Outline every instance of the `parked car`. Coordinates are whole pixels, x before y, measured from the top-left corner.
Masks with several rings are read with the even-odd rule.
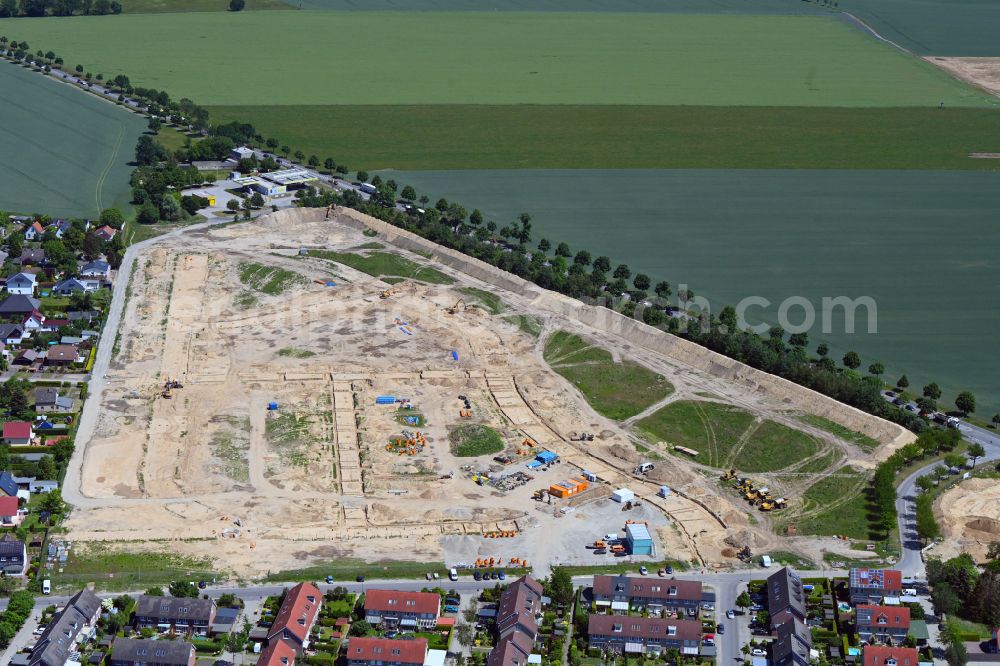
[[[666,570],[667,575],[672,575],[673,573],[673,569],[671,565],[667,565]]]
[[[760,648],[753,648],[751,652],[752,656],[764,656],[766,655],[766,651]]]
[[[717,633],[721,635],[725,633],[725,625],[721,623],[717,625]]]
[[[456,605],[446,605],[443,610],[447,613],[455,613],[459,612],[459,607]]]
[[[644,566],[640,567],[639,571],[641,575],[647,575],[648,573],[648,568]]]
[[[365,577],[362,575],[358,575],[356,578],[356,582],[362,583],[365,582]]]
[[[475,570],[473,576],[474,576],[474,580],[479,581],[483,580],[483,574],[479,570]]]
[[[498,579],[501,580],[505,580],[506,576],[505,577],[505,572],[501,569],[497,574]]]
[[[735,617],[735,611],[731,609],[726,612],[726,615],[727,619],[734,619]]]

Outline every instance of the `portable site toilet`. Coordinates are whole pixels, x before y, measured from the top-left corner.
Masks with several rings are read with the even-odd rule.
[[[669,496],[671,491],[669,487],[665,485],[661,485],[658,492],[658,496],[665,498]]]
[[[653,543],[652,538],[646,526],[640,523],[634,523],[626,525],[626,539],[629,551],[633,555],[653,555]]]
[[[612,492],[611,498],[612,500],[623,504],[627,502],[634,501],[635,497],[634,492],[626,488],[621,488]]]
[[[592,472],[585,470],[581,473],[584,479],[590,482],[597,482],[597,475]]]
[[[267,407],[269,411],[274,411],[278,410],[278,403],[273,401],[268,403],[268,407]]]

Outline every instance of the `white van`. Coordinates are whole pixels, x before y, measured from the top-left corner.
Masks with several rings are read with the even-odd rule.
[[[51,593],[51,583],[49,579],[44,579],[42,582],[42,593],[47,595]]]

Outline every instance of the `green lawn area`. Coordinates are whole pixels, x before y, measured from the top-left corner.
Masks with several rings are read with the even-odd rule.
[[[201,104],[255,105],[261,102],[261,81],[267,81],[267,98],[300,105],[361,104],[582,104],[855,107],[904,106],[995,106],[999,103],[920,59],[905,55],[832,16],[709,14],[656,14],[577,12],[338,12],[272,11],[137,14],[19,22],[7,30],[10,39],[28,40],[33,48],[56,49],[69,61],[109,77],[125,70],[133,84],[169,90],[173,98],[188,97]],[[232,67],[232,53],[250,43],[268,43],[278,34],[295,34],[296,49],[281,49],[247,67]],[[446,49],[441,45],[442,34],[449,35]]]
[[[121,0],[124,14],[183,12],[213,12],[228,11],[229,0]],[[246,0],[244,11],[282,9],[286,10],[290,8],[291,3],[280,0]]]
[[[224,577],[215,570],[211,561],[186,557],[166,552],[151,552],[141,553],[116,551],[110,546],[98,543],[87,544],[76,544],[63,573],[52,573],[53,585],[60,590],[76,590],[93,581],[99,590],[116,591],[143,589],[156,585],[166,585],[173,580],[210,580],[214,577]]]
[[[797,418],[805,423],[826,431],[848,442],[855,444],[865,451],[872,451],[879,446],[879,441],[820,416],[811,414],[802,414]]]
[[[733,406],[714,402],[692,401],[677,401],[666,406],[636,423],[636,430],[651,443],[664,442],[671,451],[675,444],[698,451],[697,461],[714,467],[723,467],[738,441],[754,423],[754,418],[750,413]]]
[[[479,424],[466,424],[457,427],[450,431],[449,436],[450,447],[452,454],[458,457],[476,457],[501,452],[504,447],[504,440],[497,431],[487,426]]]
[[[491,292],[481,289],[472,287],[465,287],[458,290],[463,294],[472,302],[482,306],[492,314],[499,314],[505,309],[505,305],[502,299],[497,295]]]
[[[446,579],[448,571],[447,567],[441,562],[382,561],[370,562],[353,558],[340,558],[331,562],[304,568],[273,573],[268,575],[264,580],[272,582],[311,580],[323,580],[329,575],[338,581],[354,580],[359,574],[369,579],[422,578],[429,572],[435,572]]]
[[[58,216],[96,216],[101,208],[117,206],[127,210],[131,192],[128,182],[132,168],[127,164],[133,157],[133,146],[146,125],[144,118],[118,108],[89,94],[55,82],[47,77],[0,59],[0,90],[4,91],[5,102],[0,107],[0,126],[18,129],[0,134],[0,152],[6,155],[20,155],[18,160],[4,160],[0,166],[0,209]],[[15,27],[0,19],[0,31],[5,33]],[[57,41],[49,48],[60,49]]]
[[[542,328],[541,322],[534,316],[520,314],[504,317],[504,321],[517,327],[522,332],[536,339],[541,334]]]
[[[277,354],[280,356],[294,358],[308,358],[316,355],[315,353],[309,350],[305,350],[292,347],[286,347],[278,350]]]
[[[995,160],[969,159],[970,152],[1000,151],[1000,114],[988,109],[946,108],[859,108],[744,106],[607,105],[419,105],[219,106],[210,108],[214,120],[252,122],[263,134],[322,158],[330,157],[355,169],[435,170],[474,169],[728,168],[751,169],[912,169],[995,170]],[[386,174],[405,184],[405,175]]]
[[[844,535],[858,539],[869,539],[873,536],[870,529],[867,497],[863,491],[866,486],[866,477],[860,473],[845,467],[819,481],[806,490],[803,496],[805,503],[796,516],[789,515],[788,520],[796,525],[800,534],[832,535]]]
[[[239,263],[240,282],[256,290],[269,295],[278,295],[295,286],[306,284],[306,279],[298,273],[277,267],[264,265],[253,262],[243,262]]]
[[[591,345],[578,336],[564,331],[557,331],[546,341],[543,356],[552,369],[570,382],[581,392],[593,409],[603,416],[615,420],[623,420],[635,415],[673,392],[674,388],[664,377],[634,362],[626,360],[615,362],[611,354],[602,348]]]
[[[454,281],[448,276],[435,269],[421,265],[409,259],[393,253],[375,251],[364,254],[350,253],[322,250],[309,250],[309,257],[315,257],[342,264],[375,277],[390,276],[404,278],[409,278],[432,284],[450,284]]]
[[[990,628],[983,624],[974,622],[956,617],[951,617],[947,620],[956,626],[961,633],[965,634],[977,636],[977,640],[986,640],[992,637],[992,633]]]
[[[763,421],[754,431],[746,444],[737,455],[732,466],[741,471],[749,473],[770,471],[782,468],[795,461],[808,457],[818,450],[819,442],[809,435],[774,421]]]

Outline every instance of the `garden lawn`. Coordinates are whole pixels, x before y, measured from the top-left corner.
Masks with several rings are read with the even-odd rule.
[[[308,256],[315,257],[342,264],[375,277],[390,276],[413,279],[432,284],[449,284],[454,281],[448,276],[433,268],[423,266],[409,259],[393,253],[385,252],[370,252],[366,254],[360,254],[321,250],[309,250]]]
[[[617,363],[607,350],[591,345],[578,336],[562,331],[557,331],[545,342],[544,359],[552,369],[573,384],[583,395],[594,410],[605,417],[615,420],[623,420],[634,416],[672,393],[674,388],[664,377],[634,362],[626,360]]]
[[[497,431],[487,426],[479,424],[469,424],[456,427],[449,434],[451,453],[457,457],[476,457],[501,452],[504,447],[504,440]]]
[[[520,12],[340,12],[272,11],[144,14],[0,22],[0,28],[11,40],[28,40],[32,48],[57,50],[71,66],[77,63],[108,78],[124,71],[135,85],[168,90],[173,98],[188,97],[200,104],[257,105],[265,98],[291,105],[370,104],[553,104],[853,106],[996,106],[1000,102],[956,80],[929,63],[898,51],[833,16]],[[233,68],[232,56],[247,44],[272,42],[276,35],[296,35],[295,48],[278,49]]]

